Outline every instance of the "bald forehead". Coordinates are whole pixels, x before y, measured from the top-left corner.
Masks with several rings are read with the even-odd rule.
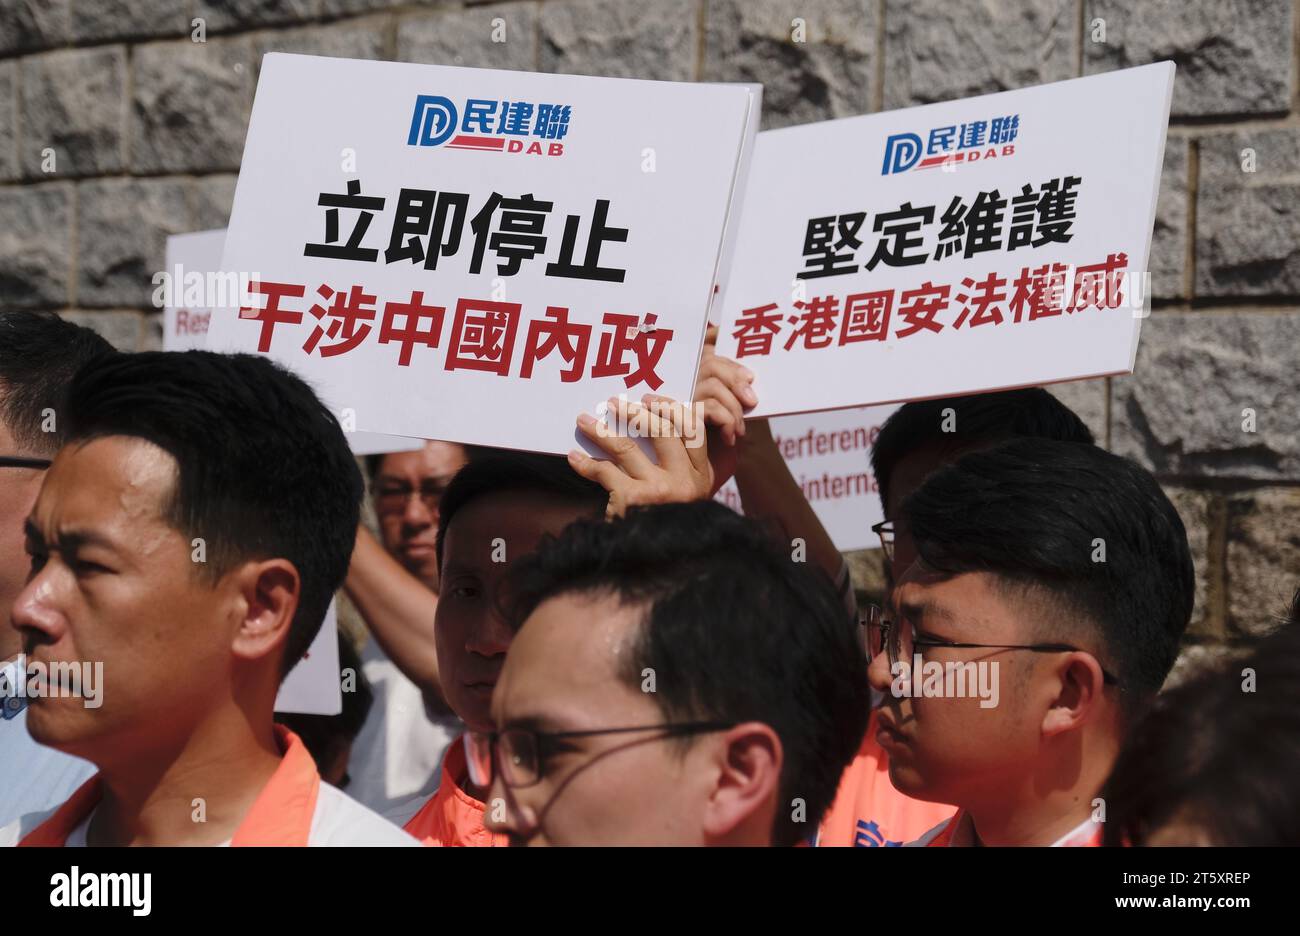
[[[84,521],[111,522],[163,519],[166,506],[170,503],[177,479],[177,464],[169,453],[146,440],[121,436],[110,436],[66,445],[53,460],[34,511],[35,516],[54,513]]]
[[[624,684],[623,676],[636,644],[644,614],[644,605],[625,605],[609,591],[590,593],[568,593],[545,600],[528,618],[512,643],[494,706],[505,719],[563,711],[572,720],[598,722],[607,716],[611,688],[623,687],[628,694],[642,695]]]

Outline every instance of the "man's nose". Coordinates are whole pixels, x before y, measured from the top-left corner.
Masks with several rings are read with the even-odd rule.
[[[467,635],[466,649],[470,652],[489,657],[505,654],[513,638],[513,631],[502,615],[495,608],[473,627]]]
[[[430,526],[435,522],[436,514],[430,510],[419,490],[408,496],[402,518],[404,525],[411,527],[424,528]]]
[[[870,686],[880,692],[888,692],[893,680],[888,657],[888,653],[882,650],[871,659],[868,671],[868,678]]]
[[[45,643],[56,643],[66,631],[66,619],[57,606],[55,599],[55,587],[50,575],[43,570],[29,581],[17,597],[11,611],[11,624],[24,638],[24,642]]]

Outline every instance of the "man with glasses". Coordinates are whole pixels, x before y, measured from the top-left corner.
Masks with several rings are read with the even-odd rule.
[[[959,812],[915,841],[929,845],[1096,845],[1105,806],[1098,798],[1127,732],[1158,692],[1174,661],[1193,606],[1193,569],[1184,524],[1154,478],[1133,463],[1090,445],[1025,438],[972,454],[932,474],[900,507],[917,557],[893,590],[887,611],[869,620],[872,686],[886,695],[876,723],[876,739],[887,753],[890,780],[899,791],[921,800],[957,804]],[[953,683],[930,684],[928,671],[933,667],[987,667],[998,682],[995,706],[975,692],[952,691]]]
[[[436,551],[439,501],[453,477],[468,460],[464,445],[430,440],[419,450],[367,456],[371,494],[380,536],[378,541],[364,526],[360,526],[346,584],[347,592],[371,632],[360,652],[364,673],[376,697],[372,712],[352,746],[349,794],[397,824],[404,824],[432,794],[438,784],[438,766],[448,745],[464,728],[443,698],[436,679],[432,626],[439,584]],[[427,677],[418,684],[402,668]]]
[[[934,471],[964,454],[1016,438],[1044,438],[1090,445],[1094,438],[1081,419],[1041,387],[906,403],[892,414],[881,429],[871,452],[872,470],[878,484],[885,520],[873,527],[882,542],[887,582],[899,580],[915,558],[915,550],[901,515],[901,503]],[[901,846],[951,816],[955,809],[940,802],[923,802],[899,793],[888,780],[888,755],[877,742],[874,719],[851,766],[846,771],[835,801],[819,831],[818,845]]]
[[[795,845],[808,839],[834,794],[841,771],[856,749],[868,716],[864,651],[829,578],[813,565],[791,561],[788,549],[718,503],[708,501],[637,508],[612,522],[577,522],[517,564],[509,579],[508,619],[518,629],[492,699],[494,729],[469,734],[470,776],[490,790],[487,824],[516,845]]]
[[[26,700],[19,691],[26,666],[18,633],[10,624],[11,607],[29,575],[30,563],[24,549],[23,524],[39,492],[45,473],[61,443],[64,429],[63,398],[73,375],[84,363],[113,351],[110,345],[94,332],[45,312],[0,312],[0,827],[24,814],[60,803],[94,771],[89,763],[35,743],[27,732]]]

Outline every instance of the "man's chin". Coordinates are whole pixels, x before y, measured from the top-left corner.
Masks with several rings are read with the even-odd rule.
[[[900,763],[896,759],[891,759],[888,769],[890,781],[897,790],[907,796],[919,800],[933,802],[941,802],[931,791],[931,785],[926,779],[912,764]]]
[[[69,754],[79,754],[82,747],[96,735],[95,728],[80,702],[76,703],[77,711],[65,711],[66,703],[73,700],[49,699],[30,701],[27,710],[27,729],[32,738],[38,743]]]

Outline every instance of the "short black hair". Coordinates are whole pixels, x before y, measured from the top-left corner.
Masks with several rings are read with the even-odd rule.
[[[439,508],[439,525],[436,538],[436,558],[441,569],[447,531],[455,515],[471,502],[482,496],[507,492],[523,492],[538,493],[589,507],[593,514],[603,513],[609,498],[608,492],[600,485],[577,474],[564,456],[491,448],[476,447],[467,450],[468,462],[456,473],[443,494]]]
[[[94,361],[76,375],[69,392],[69,442],[119,435],[144,439],[167,451],[177,462],[178,476],[165,519],[188,537],[202,537],[207,545],[205,571],[213,581],[242,561],[277,557],[289,560],[300,574],[301,592],[282,661],[282,676],[302,657],[319,629],[333,594],[345,578],[355,540],[362,494],[362,477],[337,419],[304,381],[266,358],[253,355],[190,351],[123,354]]]
[[[574,522],[558,538],[547,537],[538,551],[517,561],[509,575],[507,619],[517,628],[545,600],[563,594],[613,593],[622,603],[645,606],[644,620],[620,674],[627,683],[639,687],[646,667],[657,674],[655,698],[667,721],[758,721],[771,727],[781,739],[785,757],[773,835],[775,845],[792,845],[808,835],[832,803],[843,770],[856,754],[865,732],[870,708],[867,662],[856,628],[832,583],[821,569],[791,560],[790,552],[756,524],[713,500],[632,509],[622,520]],[[806,804],[805,824],[794,821],[790,804],[797,797]]]
[[[1131,714],[1158,692],[1175,659],[1193,607],[1194,572],[1186,532],[1179,515],[1153,476],[1131,461],[1088,444],[1026,438],[971,453],[933,473],[903,504],[903,512],[923,563],[941,573],[988,572],[1007,583],[1044,593],[1056,608],[1098,633],[1103,667],[1109,663],[1121,684],[1125,711]],[[1050,627],[1068,628],[1068,621],[1052,621]]]
[[[62,443],[65,429],[64,404],[68,386],[79,368],[98,357],[115,353],[111,345],[94,331],[65,320],[50,312],[10,311],[0,314],[0,416],[18,443],[41,455],[53,454]],[[55,417],[51,425],[45,418],[45,410],[53,410]],[[47,424],[53,431],[43,431]]]
[[[1237,656],[1198,674],[1160,696],[1126,741],[1103,793],[1108,813],[1103,836],[1103,845],[1145,845],[1154,832],[1174,821],[1194,825],[1205,833],[1210,844],[1221,846],[1289,846],[1300,842],[1300,791],[1295,778],[1300,775],[1300,596],[1298,592],[1288,621],[1281,629],[1259,641],[1244,657]],[[1253,670],[1254,686],[1246,692],[1246,669]]]
[[[1030,437],[1091,444],[1095,441],[1092,433],[1077,415],[1046,390],[1036,387],[911,402],[904,404],[889,417],[881,428],[872,449],[871,459],[873,474],[877,482],[882,504],[888,504],[888,489],[894,469],[903,458],[916,450],[931,446],[953,454],[993,445],[1012,438]],[[945,419],[945,410],[953,410],[951,421]],[[950,423],[952,431],[943,431],[946,423]]]

